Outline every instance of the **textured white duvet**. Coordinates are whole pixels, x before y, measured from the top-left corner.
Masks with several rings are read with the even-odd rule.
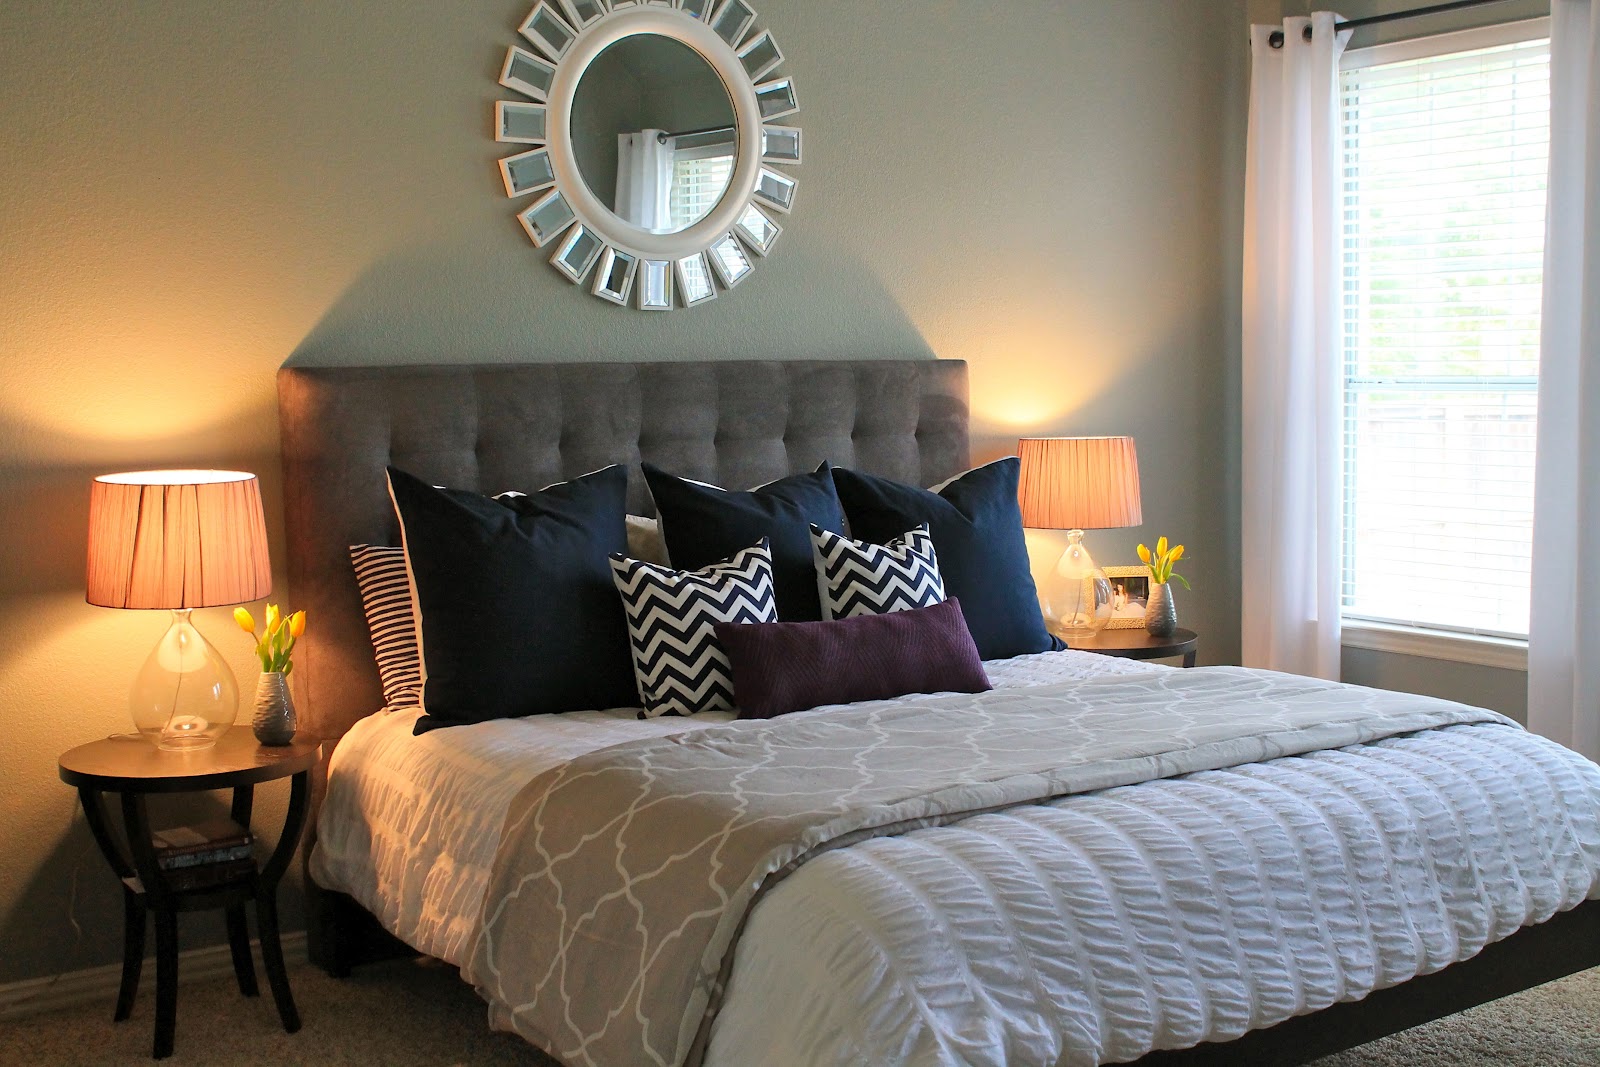
[[[752,911],[708,1053],[711,1064],[1089,1064],[1134,1059],[1148,1051],[1226,1038],[1438,969],[1600,891],[1600,768],[1550,743],[1504,725],[1474,725],[1073,797],[853,846],[817,857],[774,888]],[[528,779],[567,758],[621,741],[696,728],[728,717],[641,721],[622,711],[505,721],[410,736],[414,712],[373,716],[353,729],[336,751],[311,869],[320,884],[350,893],[410,944],[459,965],[469,951],[506,807]],[[1159,668],[1062,652],[987,665],[998,687]]]

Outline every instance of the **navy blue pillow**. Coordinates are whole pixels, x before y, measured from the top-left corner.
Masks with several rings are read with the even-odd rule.
[[[494,499],[461,490],[440,489],[391,466],[388,477],[420,618],[424,716],[416,723],[415,734],[440,727],[536,714],[637,705],[626,624],[611,578],[609,554],[626,551],[626,468],[617,465],[529,495]]]
[[[963,473],[934,492],[838,467],[833,473],[838,494],[848,517],[852,538],[883,544],[924,523],[928,524],[948,596],[959,599],[968,628],[983,660],[990,660],[1065,648],[1046,630],[1031,572],[1018,499],[1019,459],[1009,457]]]
[[[769,540],[773,563],[775,592],[780,621],[819,621],[822,617],[811,545],[810,526],[837,533],[844,533],[844,518],[828,462],[814,472],[786,477],[749,491],[728,491],[677,477],[647,463],[642,467],[656,506],[671,566],[679,570],[696,570],[727,559],[765,537]]]

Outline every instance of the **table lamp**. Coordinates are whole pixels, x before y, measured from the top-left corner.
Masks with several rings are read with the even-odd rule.
[[[262,503],[257,477],[244,471],[166,470],[103,475],[94,479],[91,488],[86,583],[88,604],[113,608],[171,610],[171,624],[136,676],[130,693],[134,724],[141,735],[167,751],[211,746],[233,724],[238,708],[238,687],[228,663],[194,626],[190,618],[194,608],[237,605],[270,595],[271,577]]]
[[[1136,526],[1142,523],[1139,474],[1133,437],[1056,437],[1019,440],[1021,467],[1019,493],[1024,527],[1069,530],[1069,544],[1057,565],[1040,585],[1041,607],[1052,630],[1069,642],[1093,637],[1107,626],[1113,611],[1110,582],[1083,545],[1083,530]]]

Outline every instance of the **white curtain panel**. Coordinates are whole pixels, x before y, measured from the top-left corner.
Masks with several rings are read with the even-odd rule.
[[[624,220],[652,232],[665,232],[671,229],[670,195],[673,178],[675,138],[667,137],[663,143],[661,130],[647,129],[634,133],[619,134],[618,139],[618,163],[616,213]]]
[[[1594,759],[1600,759],[1600,0],[1553,0],[1551,34],[1551,131],[1538,422],[1529,668],[1529,727]]]
[[[1242,543],[1245,575],[1242,617],[1243,659],[1246,665],[1333,679],[1339,676],[1340,581],[1341,373],[1338,62],[1349,34],[1336,34],[1334,13],[1319,12],[1274,26],[1252,26],[1252,71],[1247,152],[1243,314],[1243,428]],[[1268,36],[1281,29],[1283,46],[1272,48]]]

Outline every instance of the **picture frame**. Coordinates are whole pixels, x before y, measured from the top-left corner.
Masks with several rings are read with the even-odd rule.
[[[1108,566],[1103,569],[1112,587],[1113,601],[1113,615],[1106,629],[1125,629],[1142,628],[1145,624],[1144,613],[1148,600],[1150,588],[1150,577],[1148,568],[1142,564],[1123,566]]]

